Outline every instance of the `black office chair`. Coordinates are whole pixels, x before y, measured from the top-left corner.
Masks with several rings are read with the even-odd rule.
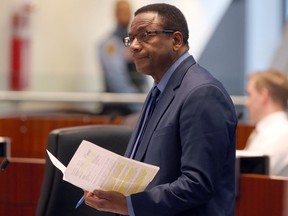
[[[56,158],[66,166],[67,166],[72,157],[80,144],[84,139],[121,155],[123,155],[131,135],[132,129],[125,126],[115,125],[91,125],[87,126],[80,126],[64,128],[54,130],[49,134],[47,148]],[[90,216],[103,216],[116,215],[110,213],[100,212],[84,204],[75,209],[75,206],[83,194],[83,191],[75,186],[63,180],[63,174],[51,163],[50,159],[46,156],[45,172],[39,199],[36,212],[36,216],[53,216],[57,215],[66,216]]]

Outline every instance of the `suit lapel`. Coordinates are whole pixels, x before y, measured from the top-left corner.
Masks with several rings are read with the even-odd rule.
[[[180,86],[183,79],[183,78],[188,70],[195,62],[194,57],[190,56],[180,64],[168,82],[163,92],[160,96],[154,111],[148,124],[146,130],[144,134],[141,142],[136,153],[135,158],[136,160],[140,161],[143,159],[153,133],[156,129],[159,122],[162,117],[173,100],[175,96],[175,90]],[[140,126],[139,124],[139,120],[136,128],[138,131]],[[134,132],[134,137],[132,137],[133,143],[135,143],[135,134]],[[133,144],[132,146],[130,142],[130,153],[131,153]],[[145,106],[147,102],[147,98],[145,104]]]

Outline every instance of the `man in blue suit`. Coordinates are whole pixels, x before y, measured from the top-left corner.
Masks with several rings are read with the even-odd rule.
[[[85,203],[99,210],[108,211],[124,215],[149,216],[230,216],[234,216],[235,190],[235,133],[237,122],[234,106],[228,94],[220,82],[213,77],[209,72],[196,63],[194,59],[188,52],[189,48],[188,41],[189,32],[184,15],[174,6],[167,4],[153,4],[142,7],[136,11],[129,33],[129,37],[124,39],[125,46],[129,46],[138,72],[152,76],[155,81],[155,85],[160,91],[154,111],[145,129],[142,128],[146,107],[149,102],[150,93],[149,93],[138,123],[127,147],[126,156],[147,163],[159,166],[160,170],[144,192],[133,194],[127,197],[117,192],[111,192],[96,190],[92,193],[86,193]]]

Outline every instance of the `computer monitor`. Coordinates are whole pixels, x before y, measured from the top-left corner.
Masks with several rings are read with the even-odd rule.
[[[236,162],[235,177],[236,175],[235,182],[235,191],[237,197],[239,194],[239,182],[240,174],[256,174],[269,175],[269,156],[254,152],[249,152],[237,150],[236,153]]]
[[[239,172],[242,173],[259,174],[268,175],[269,173],[269,156],[261,153],[248,151],[242,150],[237,150],[236,153],[236,158],[240,159],[239,160],[238,164],[239,168]]]
[[[240,173],[246,173],[259,174],[268,175],[269,173],[269,156],[265,155],[261,156],[257,156],[245,157],[240,157]]]
[[[0,157],[10,157],[10,139],[7,137],[0,137]]]

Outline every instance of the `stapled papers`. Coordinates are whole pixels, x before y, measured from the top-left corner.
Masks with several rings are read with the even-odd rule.
[[[95,189],[99,189],[109,191],[117,191],[127,196],[144,190],[153,179],[159,170],[159,167],[137,161],[124,157],[100,147],[90,142],[83,140],[66,168],[55,156],[54,156],[47,150],[46,150],[50,159],[54,166],[58,168],[63,174],[63,180],[64,180],[78,187],[91,192]]]

